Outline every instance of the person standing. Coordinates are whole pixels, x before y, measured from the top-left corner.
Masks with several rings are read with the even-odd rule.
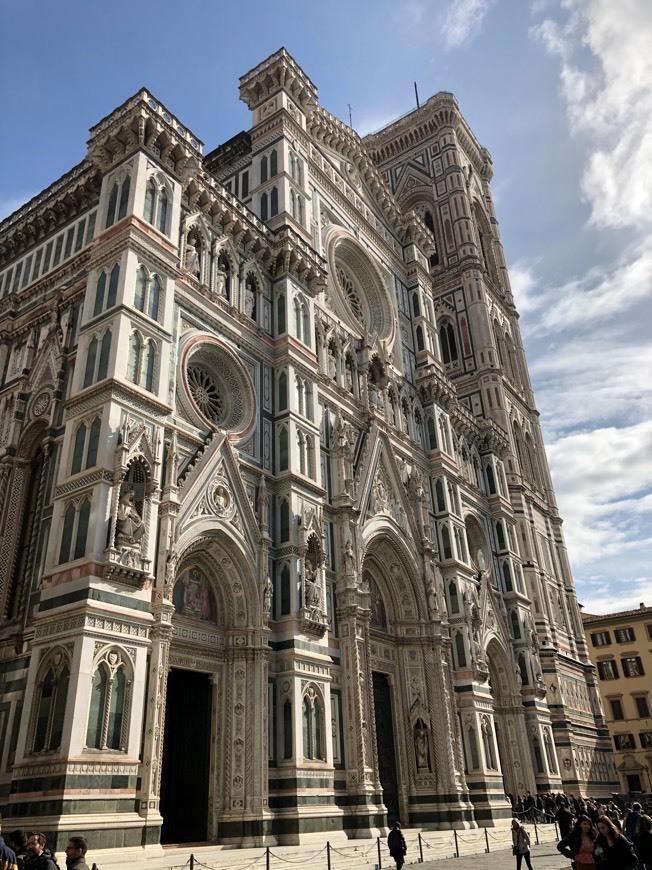
[[[642,815],[639,820],[637,833],[638,837],[635,849],[641,866],[645,870],[652,870],[652,818],[647,815]]]
[[[8,846],[1,835],[2,825],[2,819],[0,815],[0,870],[17,870],[17,866],[16,855],[13,849]]]
[[[401,870],[404,863],[404,857],[407,851],[407,845],[401,830],[401,826],[399,822],[395,822],[393,829],[388,836],[388,846],[391,857],[395,860],[397,870]]]
[[[619,831],[609,817],[605,815],[600,815],[597,820],[596,826],[598,831],[594,853],[600,867],[604,870],[638,870],[638,860],[632,842],[623,834]]]
[[[25,861],[25,870],[60,870],[52,852],[46,848],[47,839],[43,833],[37,832],[29,834],[26,847],[27,857]]]
[[[595,863],[594,850],[597,832],[588,816],[582,814],[577,820],[572,831],[557,844],[557,850],[575,864],[576,870],[595,870]]]
[[[66,865],[69,870],[89,870],[85,857],[88,847],[87,841],[84,837],[78,836],[71,837],[66,848]]]
[[[627,815],[624,821],[624,833],[629,840],[633,843],[636,844],[638,834],[637,831],[638,823],[641,817],[641,804],[637,802],[632,804],[631,810]]]
[[[26,855],[26,846],[27,838],[24,831],[22,829],[18,829],[11,832],[7,835],[7,841],[16,854],[16,861],[18,870],[24,870]]]
[[[528,870],[532,870],[530,851],[530,838],[529,834],[516,817],[512,821],[512,829],[513,853],[516,857],[516,870],[521,870],[522,861],[524,857]]]

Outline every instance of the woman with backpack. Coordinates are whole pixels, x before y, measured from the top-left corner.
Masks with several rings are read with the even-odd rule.
[[[522,861],[525,857],[525,860],[528,870],[532,870],[530,854],[530,836],[523,826],[517,818],[512,818],[512,829],[513,853],[516,857],[516,870],[521,870]]]

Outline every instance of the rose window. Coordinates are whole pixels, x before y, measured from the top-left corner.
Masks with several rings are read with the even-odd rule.
[[[190,364],[187,371],[188,388],[193,400],[203,415],[216,424],[220,423],[224,415],[224,403],[219,388],[208,371],[199,365]]]
[[[180,376],[176,395],[180,411],[188,421],[201,429],[219,429],[235,435],[241,435],[250,430],[255,418],[255,397],[251,374],[246,366],[225,343],[197,330],[189,330],[183,336],[180,343]]]
[[[342,268],[337,268],[337,276],[340,287],[345,294],[356,318],[364,325],[364,319],[361,302],[352,280],[344,271]]]

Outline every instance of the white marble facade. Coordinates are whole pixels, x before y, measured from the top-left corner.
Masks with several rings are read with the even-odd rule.
[[[511,814],[503,794],[556,788],[607,794],[615,774],[592,667],[589,662],[491,198],[491,158],[464,121],[454,96],[444,93],[365,140],[318,105],[315,85],[283,49],[240,79],[240,97],[252,111],[252,128],[211,152],[151,94],[142,90],[91,129],[87,157],[66,176],[0,225],[0,608],[0,807],[8,825],[36,824],[64,840],[70,832],[91,831],[96,846],[156,845],[172,838],[250,844],[295,842],[315,831],[367,838],[397,816],[416,827],[496,825]]]

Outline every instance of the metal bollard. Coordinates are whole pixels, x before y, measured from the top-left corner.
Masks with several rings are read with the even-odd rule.
[[[328,870],[331,870],[331,862],[330,847],[330,843],[328,840],[326,845],[327,851],[327,866]]]
[[[486,827],[485,827],[484,831],[485,831],[486,852],[486,854],[490,852],[488,835],[488,831]]]
[[[539,841],[538,830],[537,826],[536,821],[534,821],[535,839],[536,846],[537,845],[539,845]]]
[[[459,847],[458,838],[456,830],[453,831],[454,835],[455,847],[456,853],[455,857],[459,858]]]
[[[420,862],[418,863],[423,863],[424,859],[423,858],[423,847],[421,834],[419,832],[418,836],[418,840],[420,857]]]
[[[189,870],[194,870],[194,854],[191,853],[190,855],[189,864]]]
[[[381,847],[380,838],[377,838],[378,863],[378,870],[382,870],[382,864]]]
[[[268,845],[266,848],[266,870],[270,870],[271,863],[271,859],[270,848]]]

